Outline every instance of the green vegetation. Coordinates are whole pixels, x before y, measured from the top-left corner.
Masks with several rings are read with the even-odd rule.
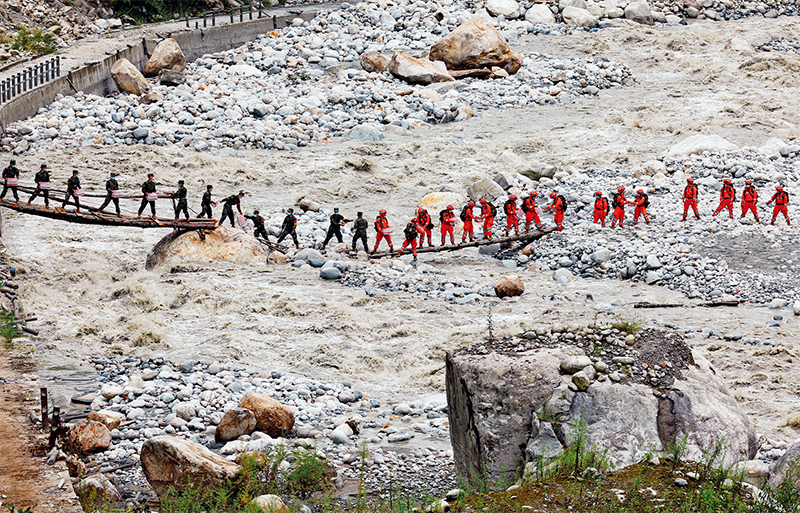
[[[136,21],[138,24],[156,22],[167,21],[176,17],[193,16],[201,14],[204,10],[205,6],[200,0],[110,0],[105,3],[116,12],[116,14],[129,17]]]
[[[14,321],[13,312],[9,311],[2,311],[0,314],[0,337],[2,337],[4,346],[7,350],[13,348],[13,339],[22,335],[22,333]]]
[[[7,40],[11,45],[12,49],[22,52],[28,52],[40,55],[54,53],[56,50],[55,39],[52,33],[37,29],[31,32],[28,28],[23,25],[18,28],[16,37],[11,37]]]
[[[38,506],[36,505],[24,508],[20,507],[15,509],[15,503],[10,503],[3,506],[11,513],[33,513],[33,510]]]
[[[616,320],[610,324],[610,327],[617,330],[636,336],[645,326],[645,321],[640,318],[629,318],[617,316]]]

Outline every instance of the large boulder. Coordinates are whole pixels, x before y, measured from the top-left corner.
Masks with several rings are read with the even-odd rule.
[[[110,430],[118,429],[123,419],[123,417],[117,412],[106,411],[90,412],[86,420],[102,423]]]
[[[484,178],[474,183],[467,188],[467,194],[471,200],[477,203],[481,198],[485,198],[489,201],[493,201],[506,193],[499,184],[487,178]]]
[[[568,6],[562,12],[562,17],[565,24],[570,25],[574,25],[582,27],[590,27],[596,25],[599,19],[596,17],[587,10],[576,7]]]
[[[571,439],[577,423],[585,422],[588,435],[587,443],[607,452],[610,462],[618,468],[636,463],[653,447],[663,449],[675,441],[688,437],[684,457],[697,460],[723,439],[728,447],[723,463],[727,465],[754,457],[757,449],[754,426],[706,360],[683,343],[672,345],[655,330],[647,330],[637,341],[636,350],[658,344],[669,345],[680,357],[669,385],[657,389],[620,377],[617,372],[598,378],[597,373],[609,369],[605,364],[583,365],[592,362],[588,357],[573,355],[579,348],[567,345],[512,353],[491,352],[484,355],[467,348],[448,353],[446,360],[446,381],[452,445],[458,476],[474,484],[486,479],[493,481],[517,475],[526,462],[542,456],[555,457]]]
[[[166,38],[157,45],[147,62],[144,69],[144,74],[150,76],[158,75],[160,71],[166,69],[180,72],[184,70],[186,65],[186,58],[176,41],[172,38]]]
[[[800,489],[800,440],[796,441],[770,470],[769,477],[769,484],[774,488],[778,488],[783,484],[785,480],[789,479],[793,480],[794,486]]]
[[[554,14],[550,9],[547,4],[535,4],[526,12],[525,17],[526,21],[535,24],[553,24],[556,22]]]
[[[501,298],[518,296],[523,294],[525,289],[523,282],[518,275],[509,275],[501,278],[497,281],[494,287],[497,296]]]
[[[111,72],[113,78],[119,90],[121,91],[139,96],[146,93],[150,90],[150,85],[140,71],[131,63],[126,59],[119,59],[113,66]]]
[[[215,441],[218,443],[227,442],[238,438],[243,435],[248,435],[255,431],[257,424],[255,414],[250,410],[243,408],[232,408],[227,411],[220,422],[217,426],[215,432]]]
[[[718,135],[712,135],[698,134],[689,137],[674,145],[666,152],[666,157],[672,157],[696,154],[701,154],[705,151],[716,152],[732,152],[740,149],[736,145],[730,142]]]
[[[84,511],[103,511],[105,506],[121,502],[123,499],[121,494],[114,484],[106,477],[102,474],[95,474],[81,479],[76,480],[73,486],[75,492],[78,497]]]
[[[497,67],[501,68],[510,74],[516,73],[522,65],[522,55],[513,51],[502,36],[489,21],[481,17],[477,17],[465,21],[455,30],[447,36],[439,41],[431,48],[429,58],[434,61],[443,61],[448,70],[467,70]]]
[[[401,52],[396,52],[389,63],[388,69],[391,74],[411,84],[415,84],[428,85],[434,83],[451,81],[455,80],[449,74],[446,67],[440,63],[435,62],[425,59],[415,59],[406,55]]]
[[[465,201],[461,195],[451,192],[434,192],[426,195],[418,203],[417,208],[424,208],[428,211],[437,226],[438,224],[439,215],[442,210],[446,209],[448,205],[453,205],[456,216],[460,211]]]
[[[268,494],[256,497],[253,501],[254,506],[265,513],[291,513],[291,511],[285,504],[281,498],[276,495]]]
[[[637,2],[633,2],[627,5],[624,10],[624,14],[625,18],[641,24],[652,25],[654,24],[654,18],[646,1],[638,1]]]
[[[238,465],[212,452],[203,446],[184,439],[171,436],[156,436],[144,442],[140,454],[142,466],[149,483],[159,497],[163,496],[170,487],[185,488],[213,487],[233,479],[239,469]]]
[[[389,60],[379,52],[375,51],[368,51],[361,54],[360,62],[363,69],[368,72],[374,72],[381,73],[387,70],[389,65]]]
[[[111,433],[104,423],[87,419],[83,419],[70,427],[67,433],[67,446],[71,451],[86,454],[101,452],[107,450],[111,443]]]
[[[173,232],[166,236],[154,246],[148,255],[145,264],[147,269],[179,265],[195,262],[210,262],[217,259],[239,262],[265,262],[269,253],[258,240],[241,230],[223,226],[219,226],[215,230],[207,231],[201,231]]]
[[[241,399],[238,406],[253,411],[257,422],[257,429],[273,437],[279,437],[288,434],[292,429],[294,425],[294,416],[291,410],[270,397],[266,395],[254,392],[250,392]]]

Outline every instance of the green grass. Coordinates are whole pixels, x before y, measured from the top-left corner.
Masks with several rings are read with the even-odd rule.
[[[18,30],[16,37],[10,38],[9,41],[12,49],[22,52],[28,52],[40,55],[54,53],[56,50],[54,35],[39,29],[31,31],[25,26],[21,25]]]
[[[2,311],[0,314],[0,336],[3,340],[3,344],[6,349],[13,349],[13,342],[14,338],[21,336],[23,334],[14,321],[13,312],[9,311]]]
[[[640,318],[630,318],[618,316],[610,325],[611,328],[619,330],[621,332],[636,336],[645,326],[645,321]]]

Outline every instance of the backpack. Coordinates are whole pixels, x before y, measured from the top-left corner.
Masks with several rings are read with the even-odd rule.
[[[446,210],[441,210],[439,214],[439,219],[441,224],[444,224],[444,212],[445,214]]]
[[[649,207],[649,196],[646,194],[643,195],[645,199],[644,203],[644,207],[647,208]]]
[[[560,195],[557,197],[561,200],[563,207],[563,212],[566,213],[568,209],[567,201],[566,200],[564,196]]]
[[[612,201],[612,205],[614,208],[618,208],[618,202],[620,194],[619,193],[615,193],[613,196]]]
[[[467,219],[466,211],[468,207],[466,206],[461,210],[460,217],[461,221],[465,222]]]
[[[496,217],[497,211],[496,207],[493,204],[489,203],[488,206],[490,207],[491,217]]]

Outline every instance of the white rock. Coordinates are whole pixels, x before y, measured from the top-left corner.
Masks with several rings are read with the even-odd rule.
[[[736,145],[730,142],[718,135],[712,135],[698,134],[689,137],[674,145],[666,152],[666,156],[671,157],[695,154],[700,154],[705,151],[714,152],[733,152],[739,149]]]
[[[519,10],[519,4],[514,0],[487,0],[484,5],[485,9],[493,16],[504,16],[507,18],[516,14]]]
[[[583,27],[589,27],[597,24],[598,18],[591,14],[588,10],[570,6],[565,8],[562,12],[562,16],[565,23],[569,25],[575,25]]]
[[[546,4],[535,4],[526,12],[525,17],[526,21],[535,24],[554,24],[556,21],[553,13]]]

